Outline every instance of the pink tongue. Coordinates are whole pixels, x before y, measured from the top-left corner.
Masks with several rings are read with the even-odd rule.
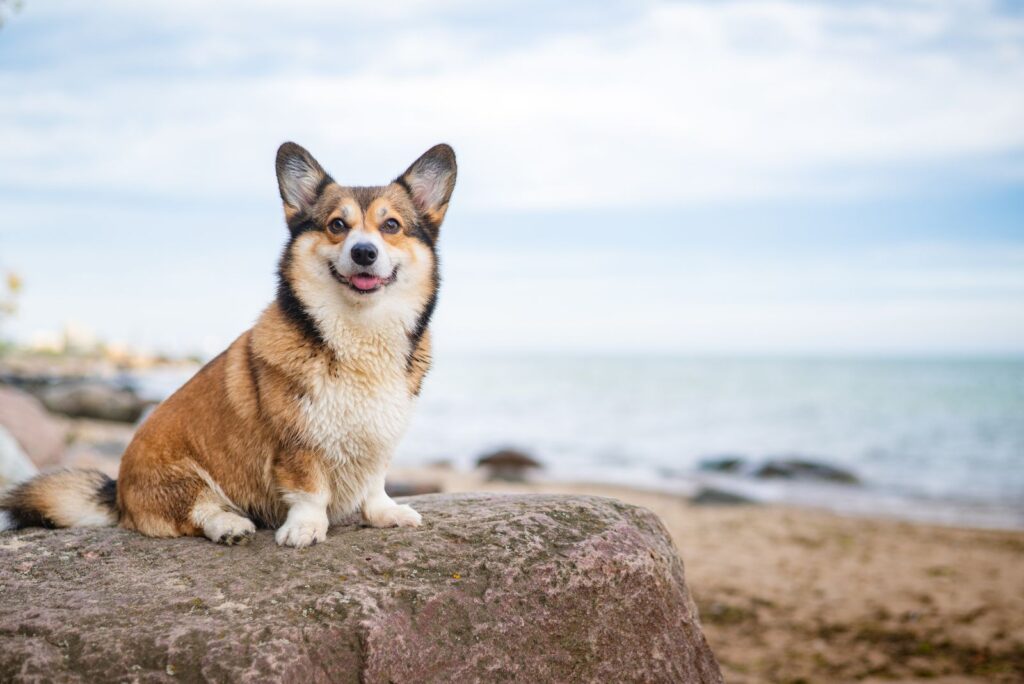
[[[360,274],[349,277],[350,283],[358,289],[363,290],[371,290],[377,287],[381,284],[382,280],[379,276]]]

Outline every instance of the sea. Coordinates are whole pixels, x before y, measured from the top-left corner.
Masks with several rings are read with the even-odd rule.
[[[538,475],[551,480],[619,484],[691,496],[703,490],[723,491],[754,501],[816,507],[844,513],[993,528],[1024,528],[1024,359],[906,359],[627,357],[623,356],[453,355],[436,358],[407,435],[394,456],[397,465],[445,464],[471,470],[481,456],[506,447],[524,452],[543,464]],[[797,459],[843,468],[860,481],[853,485],[802,478],[763,478],[752,475],[759,463]],[[164,397],[186,378],[178,371],[140,377],[144,390],[156,398]],[[706,470],[708,462],[735,460],[745,465],[733,474]]]

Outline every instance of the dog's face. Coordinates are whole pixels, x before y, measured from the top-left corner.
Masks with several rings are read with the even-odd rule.
[[[435,244],[456,179],[456,161],[451,147],[442,144],[431,148],[390,185],[375,187],[346,187],[335,182],[306,150],[293,143],[284,143],[277,153],[277,171],[279,187],[291,236],[282,272],[306,303],[314,307],[339,302],[364,310],[386,302],[422,307],[436,294],[437,280]]]

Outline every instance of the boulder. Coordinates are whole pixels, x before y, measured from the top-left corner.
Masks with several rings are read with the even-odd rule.
[[[120,456],[112,456],[89,445],[83,444],[75,444],[70,446],[65,455],[63,465],[72,468],[99,470],[108,476],[114,479],[118,477],[120,465]]]
[[[840,484],[859,484],[860,480],[854,473],[839,467],[829,464],[822,460],[795,455],[784,455],[770,456],[759,461],[750,461],[742,456],[729,454],[704,459],[699,462],[699,470],[728,474],[732,474],[764,479],[781,479],[826,482]]]
[[[859,478],[851,472],[824,462],[797,457],[777,457],[769,458],[752,472],[755,477],[767,479],[775,478],[799,480],[827,482],[839,484],[860,484]]]
[[[97,381],[88,381],[80,383],[56,385],[41,391],[41,398],[45,406],[53,412],[76,418],[92,418],[102,420],[131,423],[138,421],[150,403],[141,398],[130,388],[117,386]]]
[[[690,502],[695,505],[709,506],[732,505],[745,505],[758,503],[755,500],[741,494],[716,487],[707,486],[703,486],[690,498]]]
[[[283,681],[320,682],[507,681],[722,682],[720,671],[705,639],[685,581],[683,566],[661,522],[652,512],[603,497],[473,494],[424,496],[407,499],[425,516],[422,528],[380,529],[363,528],[355,522],[332,528],[325,542],[301,551],[275,546],[271,531],[260,531],[249,546],[222,547],[201,539],[152,539],[119,529],[25,530],[0,534],[0,681]]]
[[[4,427],[19,444],[25,453],[38,468],[45,468],[60,463],[66,446],[66,429],[60,422],[49,415],[44,407],[37,399],[27,392],[7,386],[0,386],[0,426]]]
[[[698,467],[702,470],[727,473],[735,473],[740,471],[746,464],[746,458],[740,455],[726,454],[701,459]]]
[[[443,489],[439,483],[431,482],[409,482],[388,480],[385,485],[385,490],[388,495],[392,497],[401,497],[440,493]]]
[[[494,480],[520,482],[525,480],[528,471],[541,468],[541,463],[523,452],[513,449],[503,449],[480,457],[477,461],[477,465],[486,469],[488,473],[488,480]]]
[[[8,487],[28,479],[38,473],[38,469],[23,451],[15,438],[9,433],[7,429],[0,425],[0,492]]]

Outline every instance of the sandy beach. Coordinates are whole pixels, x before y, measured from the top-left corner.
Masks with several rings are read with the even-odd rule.
[[[653,510],[662,518],[681,554],[707,636],[729,682],[831,682],[852,681],[1015,682],[1024,680],[1024,532],[953,528],[886,520],[843,517],[815,510],[763,505],[697,506],[680,497],[630,488],[588,484],[487,482],[482,475],[439,468],[396,469],[394,480],[440,484],[445,491],[569,492],[609,496]]]

